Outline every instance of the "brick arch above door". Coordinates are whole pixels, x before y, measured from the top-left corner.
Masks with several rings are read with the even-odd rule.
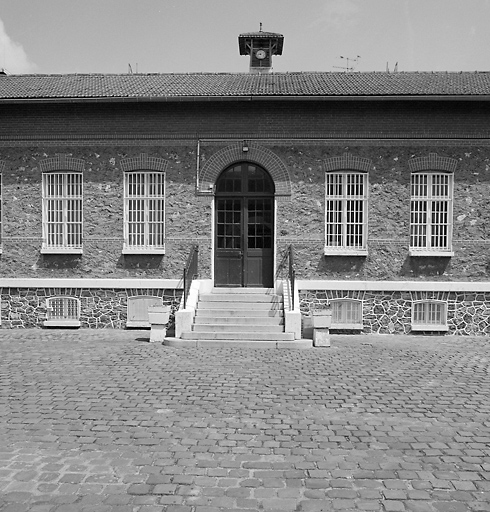
[[[291,182],[288,170],[283,161],[273,152],[267,148],[254,143],[247,143],[248,150],[244,151],[242,142],[224,147],[215,153],[205,162],[200,171],[199,176],[199,183],[197,193],[201,195],[209,195],[213,194],[214,186],[221,172],[236,162],[248,162],[257,164],[264,168],[270,175],[274,181],[275,189],[275,197],[278,199],[286,199],[291,197]]]

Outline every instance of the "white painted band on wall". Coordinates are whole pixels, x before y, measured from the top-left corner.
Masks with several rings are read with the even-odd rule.
[[[77,288],[138,289],[142,288],[159,289],[183,289],[182,280],[176,279],[81,279],[73,278],[75,279],[35,278],[9,278],[5,279],[0,279],[0,288]]]
[[[370,291],[430,291],[437,292],[441,291],[456,292],[490,292],[490,281],[484,282],[473,282],[463,281],[459,282],[419,281],[365,281],[331,280],[306,280],[296,279],[296,285],[299,290],[347,290]]]

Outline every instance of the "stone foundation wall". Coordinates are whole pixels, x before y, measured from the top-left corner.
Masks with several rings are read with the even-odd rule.
[[[166,289],[132,289],[58,288],[2,288],[1,293],[1,328],[42,328],[46,315],[46,299],[50,297],[67,296],[80,299],[80,320],[82,328],[109,328],[122,329],[126,327],[127,313],[127,297],[145,295],[161,296],[163,304],[171,306],[170,320],[168,330],[173,330],[175,312],[179,307],[182,294],[182,290]]]
[[[449,292],[383,291],[351,291],[309,290],[300,292],[300,306],[302,314],[304,330],[304,335],[308,336],[311,329],[310,319],[312,310],[326,306],[330,300],[339,298],[362,299],[363,317],[363,334],[407,334],[412,332],[411,321],[412,305],[414,301],[425,300],[439,300],[447,302],[447,316],[448,334],[455,335],[490,335],[490,292],[477,293],[473,292]]]

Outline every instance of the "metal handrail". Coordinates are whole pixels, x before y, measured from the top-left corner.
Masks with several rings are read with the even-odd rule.
[[[291,309],[294,310],[295,304],[294,306],[295,290],[295,277],[296,273],[295,269],[294,258],[293,246],[289,244],[288,251],[288,276],[290,284],[291,292]]]
[[[194,245],[191,249],[186,265],[183,271],[183,294],[184,298],[183,303],[183,307],[185,309],[190,289],[193,279],[198,278],[198,253],[199,249],[198,245]]]

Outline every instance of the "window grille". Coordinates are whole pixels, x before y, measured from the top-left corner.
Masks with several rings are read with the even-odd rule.
[[[412,306],[412,330],[427,331],[447,331],[447,303],[440,301],[426,300],[414,302]]]
[[[82,173],[44,173],[43,178],[43,252],[81,252],[82,248],[82,199],[83,177]]]
[[[47,299],[47,317],[44,323],[45,326],[80,326],[80,300],[73,297],[52,297]]]
[[[165,174],[160,172],[127,172],[124,177],[125,209],[124,216],[125,220],[124,227],[124,252],[160,252],[164,252],[165,230],[164,220],[165,210]]]
[[[332,313],[332,317],[331,328],[336,329],[363,329],[362,310],[362,301],[354,299],[331,299]]]
[[[325,242],[325,254],[345,253],[366,254],[367,244],[367,174],[361,173],[326,173]]]
[[[0,253],[2,252],[1,243],[2,245],[3,225],[3,196],[2,185],[3,177],[0,173]]]
[[[452,209],[453,187],[453,176],[449,174],[423,173],[414,173],[411,177],[411,190],[410,249],[413,254],[425,252],[429,254],[438,252],[449,253],[452,247]]]

